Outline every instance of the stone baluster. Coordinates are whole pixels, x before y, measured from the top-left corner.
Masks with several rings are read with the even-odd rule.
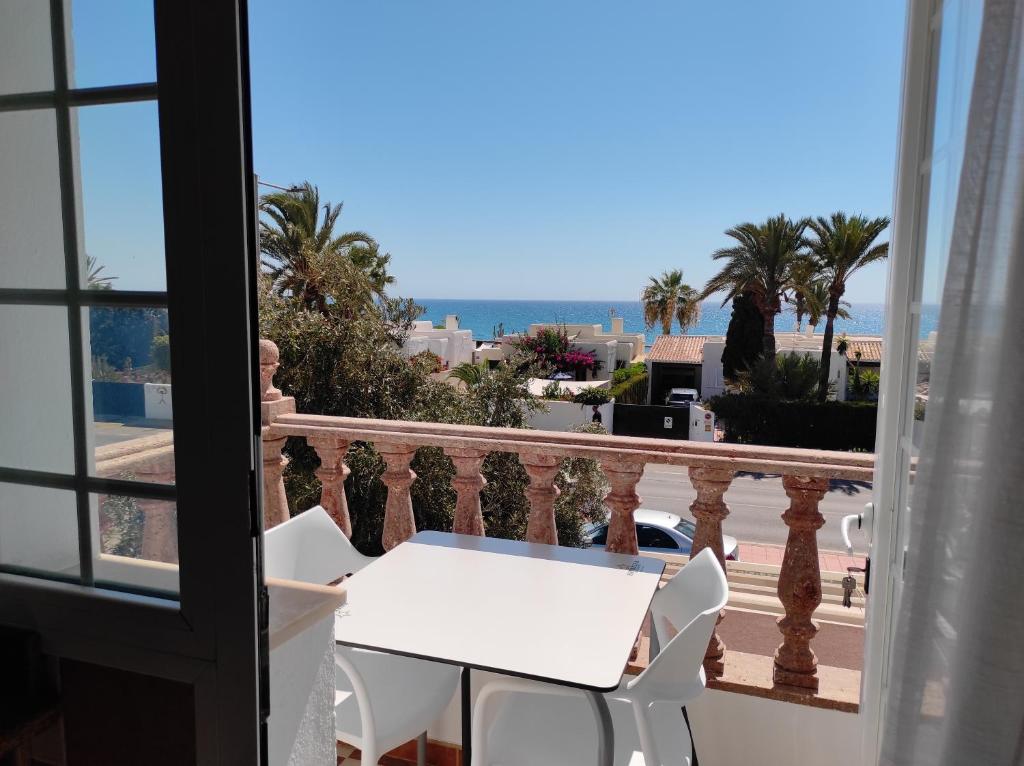
[[[777,684],[793,686],[818,691],[817,659],[810,647],[810,642],[819,629],[810,617],[822,600],[821,582],[816,532],[825,522],[819,510],[819,504],[829,487],[829,479],[795,476],[783,476],[783,487],[790,500],[789,508],[781,515],[789,529],[778,585],[778,595],[785,609],[785,615],[776,621],[784,640],[775,652],[773,681]]]
[[[487,483],[481,472],[482,463],[488,453],[483,450],[464,448],[446,448],[445,453],[453,462],[456,474],[452,484],[457,493],[453,524],[453,533],[482,536],[485,534],[480,499],[480,492]]]
[[[690,554],[691,559],[705,548],[710,548],[725,571],[725,561],[722,538],[722,522],[729,513],[729,509],[723,498],[734,477],[734,470],[690,466],[688,470],[690,480],[698,496],[689,508],[696,520],[696,528]],[[703,663],[707,676],[720,677],[724,672],[724,656],[726,647],[716,629],[725,616],[725,611],[721,610],[716,621],[716,628],[712,634]]]
[[[322,437],[307,437],[307,443],[315,449],[320,460],[320,465],[314,472],[321,482],[321,505],[333,519],[346,537],[351,538],[352,528],[345,490],[345,480],[351,472],[344,460],[349,444],[347,440],[336,437]]]
[[[415,472],[410,468],[410,464],[415,455],[416,447],[404,444],[379,444],[375,447],[386,463],[386,469],[381,478],[388,489],[382,537],[383,548],[388,551],[416,534],[416,527],[410,490],[412,484],[416,478]]]
[[[283,471],[288,461],[281,454],[287,438],[272,436],[268,427],[280,415],[296,412],[294,397],[285,397],[273,384],[272,379],[279,366],[279,352],[275,343],[262,338],[259,342],[260,364],[263,482],[264,528],[268,529],[290,518],[283,478]]]
[[[640,505],[642,499],[636,492],[636,486],[642,477],[644,468],[644,463],[609,459],[600,460],[601,467],[611,487],[610,491],[605,497],[605,504],[610,508],[610,518],[605,549],[609,552],[637,555],[638,551],[635,524],[633,513]]]
[[[561,465],[561,458],[541,453],[523,453],[519,457],[529,477],[529,485],[526,492],[531,508],[528,520],[526,542],[554,545],[558,544],[554,505],[560,491],[554,482]]]

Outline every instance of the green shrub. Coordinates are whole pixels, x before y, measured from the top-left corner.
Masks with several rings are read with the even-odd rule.
[[[153,337],[151,345],[151,356],[153,364],[159,369],[165,371],[170,371],[170,355],[169,336],[166,334],[158,334]]]
[[[834,450],[874,450],[877,412],[875,403],[829,401],[822,403],[814,401],[786,401],[755,394],[726,394],[714,398],[708,403],[711,409],[723,424],[727,442]]]
[[[637,362],[614,370],[612,374],[612,383],[616,385],[622,384],[634,378],[642,375],[646,375],[647,370],[645,362]]]
[[[617,403],[626,404],[646,404],[648,389],[648,377],[645,366],[643,373],[628,379],[612,387],[610,391],[610,395]]]
[[[602,388],[591,387],[582,389],[573,396],[572,401],[583,406],[592,405],[602,405],[611,401],[611,396],[608,389]]]
[[[768,398],[788,400],[806,400],[815,398],[820,372],[820,360],[814,356],[792,352],[784,354],[777,354],[773,360],[762,355],[744,372],[738,374],[737,379],[740,390],[745,393]]]

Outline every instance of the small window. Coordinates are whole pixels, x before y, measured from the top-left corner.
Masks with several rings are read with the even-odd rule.
[[[637,525],[637,536],[638,546],[642,548],[658,548],[678,550],[678,546],[674,540],[665,532],[655,527],[644,525]]]
[[[695,525],[690,521],[683,519],[676,525],[675,529],[692,540],[695,535]]]

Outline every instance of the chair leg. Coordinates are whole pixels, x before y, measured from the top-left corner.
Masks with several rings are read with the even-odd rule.
[[[689,766],[699,766],[694,738],[688,714],[685,705],[682,708],[682,714],[687,728],[691,743],[691,760]]]
[[[417,766],[427,766],[427,732],[425,731],[417,737]]]

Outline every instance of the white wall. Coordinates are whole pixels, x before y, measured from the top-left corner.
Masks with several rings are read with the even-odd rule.
[[[861,766],[861,720],[859,715],[717,690],[706,690],[697,701],[687,706],[701,766],[735,766],[739,764],[756,764],[760,766]]]
[[[725,387],[721,360],[725,345],[724,341],[715,341],[707,340],[704,345],[703,353],[704,361],[702,368],[701,389],[701,398],[705,400],[725,392]],[[830,381],[836,385],[837,398],[844,401],[848,376],[847,359],[833,351],[830,363]],[[820,357],[820,349],[787,349],[784,343],[779,345],[778,354],[795,353]]]
[[[416,321],[403,347],[403,353],[410,357],[424,350],[429,350],[441,357],[449,368],[465,362],[473,363],[474,343],[471,330],[460,330],[456,328],[434,329],[429,321]]]
[[[861,722],[857,714],[839,712],[724,691],[706,690],[697,701],[687,706],[702,766],[795,766],[861,766]],[[435,740],[457,744],[461,742],[459,692],[456,693],[444,714],[430,727],[429,736]],[[472,671],[472,696],[474,701],[481,686],[496,675],[481,671]]]
[[[544,404],[548,406],[549,412],[536,412],[529,416],[528,425],[538,430],[559,431],[569,431],[573,426],[590,423],[593,415],[592,405],[582,405],[572,402],[544,400]],[[614,409],[614,403],[610,402],[597,407],[602,416],[602,425],[610,433],[612,432]]]

